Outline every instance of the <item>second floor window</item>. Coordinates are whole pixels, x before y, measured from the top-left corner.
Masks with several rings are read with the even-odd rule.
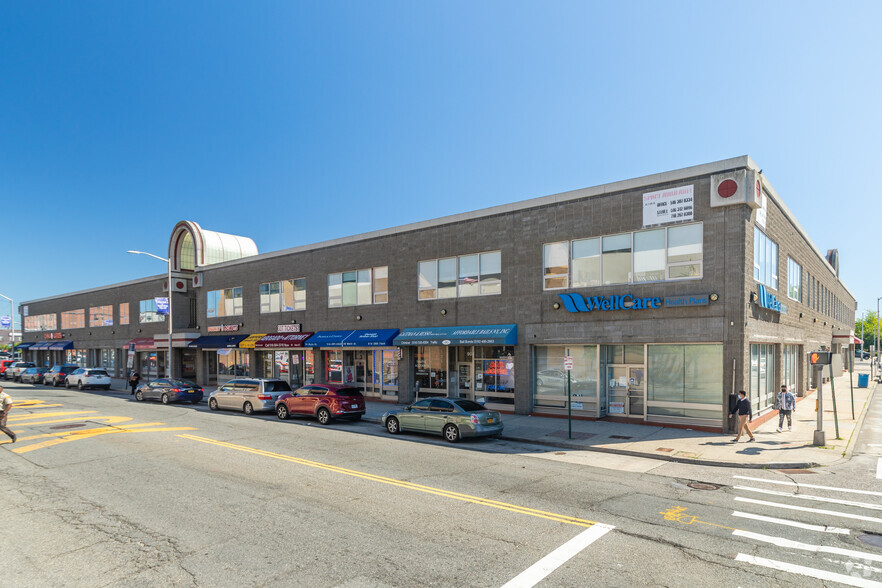
[[[90,307],[89,312],[89,327],[109,326],[113,326],[113,305],[103,305],[105,306],[94,307]]]
[[[776,290],[778,289],[778,245],[764,234],[758,227],[754,227],[754,280]]]
[[[328,308],[363,305],[388,303],[388,266],[377,267],[336,273],[328,275]]]
[[[800,265],[792,259],[788,257],[787,290],[787,294],[790,299],[802,302],[802,269]]]
[[[79,309],[77,310],[61,312],[61,329],[84,328],[85,326],[85,309]]]
[[[490,252],[438,259],[420,261],[418,265],[418,300],[424,300],[501,294],[501,251]]]
[[[269,313],[287,311],[306,310],[306,293],[305,278],[290,280],[285,280],[260,284],[259,288],[261,313]]]
[[[207,317],[217,317],[238,316],[243,314],[243,292],[242,287],[235,287],[207,292]]]
[[[142,300],[139,303],[139,323],[165,322],[165,315],[161,315],[157,313],[157,307],[155,299],[151,298],[152,299]]]

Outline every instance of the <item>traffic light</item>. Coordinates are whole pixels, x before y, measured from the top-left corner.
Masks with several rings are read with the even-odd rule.
[[[811,365],[830,365],[831,363],[832,352],[828,351],[814,351],[810,353],[810,361]]]

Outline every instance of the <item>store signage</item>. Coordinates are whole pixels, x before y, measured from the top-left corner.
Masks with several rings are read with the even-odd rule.
[[[299,323],[294,323],[292,324],[281,324],[277,326],[277,332],[282,333],[297,333],[301,332],[302,325]]]
[[[667,297],[664,300],[664,306],[667,307],[692,306],[704,306],[709,304],[709,298],[707,294],[699,295],[691,295],[686,295]]]
[[[4,316],[0,317],[0,327],[5,328],[9,328],[11,325],[11,317],[7,316]]]
[[[625,414],[625,402],[609,402],[609,407],[608,414]]]
[[[59,332],[55,333],[44,333],[44,339],[49,340],[61,339],[63,338],[63,334],[62,332]]]
[[[593,310],[607,311],[612,310],[635,310],[658,309],[662,304],[662,299],[658,297],[635,297],[631,294],[604,296],[584,296],[574,293],[568,294],[558,294],[568,312],[589,312]]]
[[[159,315],[169,315],[169,299],[166,297],[157,297],[154,298],[156,306],[156,313]]]
[[[759,293],[757,300],[757,304],[764,308],[784,314],[787,310],[786,306],[781,303],[776,296],[767,291],[764,285],[760,284],[758,285]]]
[[[643,226],[645,227],[673,222],[693,221],[693,185],[678,187],[643,194]]]
[[[214,332],[233,332],[239,330],[239,325],[237,324],[226,325],[222,324],[222,325],[207,326],[207,332],[211,333]]]

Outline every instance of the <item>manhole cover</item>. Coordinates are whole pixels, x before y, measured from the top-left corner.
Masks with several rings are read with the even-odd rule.
[[[856,538],[860,541],[866,544],[878,547],[882,547],[882,535],[873,533],[867,533],[869,534],[858,535]]]
[[[689,487],[698,490],[717,490],[718,486],[712,484],[706,483],[696,482],[692,482],[686,485]]]
[[[69,429],[82,427],[86,426],[85,423],[73,423],[75,424],[71,424],[59,425],[49,428],[54,430],[65,429]]]
[[[614,439],[620,439],[624,440],[631,439],[633,438],[630,436],[616,435],[610,435],[609,438]]]

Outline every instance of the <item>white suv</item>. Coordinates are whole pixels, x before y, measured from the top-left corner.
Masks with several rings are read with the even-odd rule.
[[[68,388],[75,386],[80,390],[90,387],[109,390],[111,385],[111,379],[105,369],[101,368],[79,368],[69,374],[65,379],[65,387]]]

